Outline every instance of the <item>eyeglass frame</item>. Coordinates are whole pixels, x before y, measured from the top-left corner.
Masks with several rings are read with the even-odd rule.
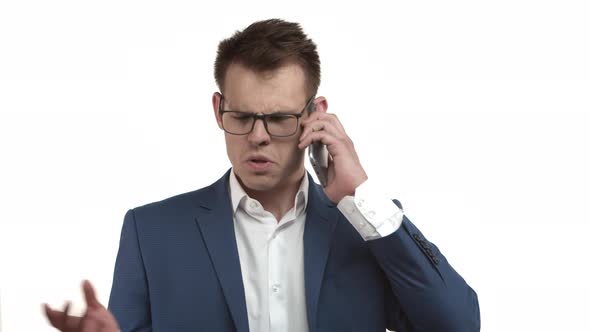
[[[226,133],[233,135],[246,135],[250,134],[253,130],[257,120],[262,120],[265,129],[268,135],[272,137],[289,137],[295,135],[300,122],[300,118],[302,117],[304,113],[310,106],[315,98],[315,95],[311,96],[307,101],[303,109],[299,113],[275,112],[266,114],[264,113],[255,113],[239,111],[229,110],[221,110],[224,98],[222,93],[218,92],[220,99],[218,106],[218,111],[221,120],[222,128]],[[275,135],[271,134],[268,128],[267,118],[276,115],[286,115],[295,116],[297,120],[296,130],[292,134],[286,135]],[[225,129],[223,122],[223,114],[229,112],[242,114],[247,115],[254,119],[251,128],[248,132],[241,134],[232,133]]]

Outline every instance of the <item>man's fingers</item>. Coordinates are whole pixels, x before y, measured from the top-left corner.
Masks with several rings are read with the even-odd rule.
[[[69,301],[67,301],[64,306],[62,316],[61,326],[64,328],[67,328],[68,326],[68,319],[69,319],[68,315],[71,304]]]
[[[56,328],[61,330],[63,327],[62,323],[63,319],[63,314],[62,312],[51,309],[47,304],[43,304],[44,309],[46,316],[48,319],[51,325]]]
[[[71,306],[71,302],[66,302],[63,311],[54,310],[46,304],[43,305],[45,313],[51,325],[61,331],[80,331],[82,321],[82,317],[71,316],[68,314]],[[97,309],[102,310],[106,310],[98,301],[93,288],[89,281],[83,280],[82,287],[88,309],[92,311]],[[92,319],[86,323],[87,327],[84,328],[91,331],[99,331],[104,323],[100,322],[96,322]]]
[[[88,280],[84,280],[82,286],[86,302],[88,307],[93,308],[99,308],[103,306],[99,303],[99,302],[96,297],[95,292],[91,284]]]

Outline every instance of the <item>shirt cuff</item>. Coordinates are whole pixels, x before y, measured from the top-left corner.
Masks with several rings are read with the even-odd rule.
[[[393,233],[400,227],[403,219],[403,211],[391,200],[390,200],[367,180],[355,189],[355,196],[346,196],[339,202],[337,206],[340,211],[360,234],[365,241],[384,237]]]

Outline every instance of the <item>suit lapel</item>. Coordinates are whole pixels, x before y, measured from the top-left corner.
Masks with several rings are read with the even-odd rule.
[[[228,191],[230,170],[221,179],[211,186],[206,194],[197,202],[196,221],[212,261],[233,319],[238,332],[248,332],[248,319],[238,251],[235,236],[230,196]],[[339,217],[338,211],[334,203],[330,202],[325,195],[322,188],[316,184],[308,173],[309,182],[308,201],[304,239],[304,271],[308,324],[311,332],[316,331],[319,297],[325,269],[328,258],[332,236]]]
[[[339,217],[337,208],[334,203],[330,202],[325,195],[322,188],[314,182],[310,175],[308,175],[310,184],[308,193],[309,195],[304,235],[304,268],[306,296],[308,323],[310,332],[316,331],[319,297],[325,269],[329,253],[332,236]]]
[[[235,237],[232,208],[228,188],[229,171],[221,179],[211,186],[209,191],[197,204],[196,222],[199,228],[215,269],[235,325],[238,332],[248,332],[248,321],[246,304],[237,245]]]

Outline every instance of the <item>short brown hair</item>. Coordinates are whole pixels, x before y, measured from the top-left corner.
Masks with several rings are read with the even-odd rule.
[[[249,69],[259,72],[274,71],[285,64],[294,63],[301,65],[305,73],[306,81],[306,92],[312,95],[316,95],[320,82],[320,62],[315,43],[307,37],[298,23],[289,22],[279,19],[270,19],[253,23],[242,31],[237,31],[232,37],[222,40],[219,44],[214,67],[215,80],[219,88],[223,93],[225,77],[229,64],[238,63]]]

